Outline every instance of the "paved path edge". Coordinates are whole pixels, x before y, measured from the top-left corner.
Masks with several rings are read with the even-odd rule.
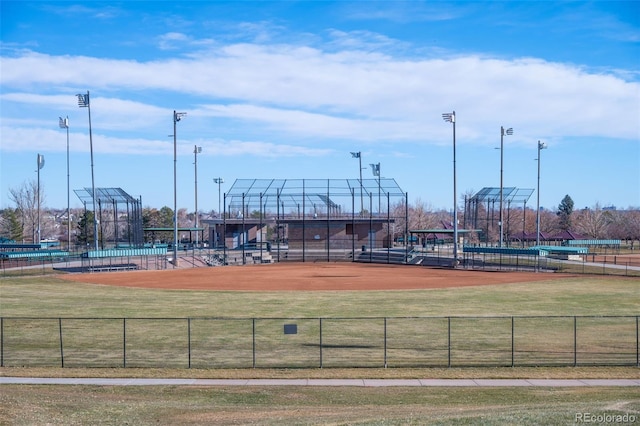
[[[640,386],[640,379],[169,379],[133,378],[49,378],[27,377],[0,377],[0,385],[76,385],[99,386],[323,386],[338,387],[342,386],[363,387],[575,387],[579,386],[588,387],[600,386],[621,387]]]

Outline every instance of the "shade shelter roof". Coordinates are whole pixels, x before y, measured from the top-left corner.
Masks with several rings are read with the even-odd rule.
[[[248,206],[275,206],[278,202],[281,208],[298,208],[302,205],[311,206],[321,206],[331,209],[339,207],[350,207],[351,197],[365,198],[376,197],[374,199],[392,197],[404,197],[405,194],[393,178],[381,178],[379,179],[242,179],[237,179],[225,195],[227,204],[231,206],[243,205]]]
[[[511,187],[502,187],[503,198],[503,202],[512,203],[526,203],[534,192],[534,189],[526,189]],[[500,187],[485,187],[476,193],[470,200],[474,201],[483,202],[500,201]]]
[[[135,203],[139,201],[120,188],[95,188],[96,198],[96,202],[105,203]],[[74,192],[84,204],[90,204],[93,200],[93,192],[91,188],[75,189]]]

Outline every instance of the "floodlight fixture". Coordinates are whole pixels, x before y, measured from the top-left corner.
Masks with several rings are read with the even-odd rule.
[[[446,122],[452,123],[453,131],[453,241],[453,267],[456,268],[458,261],[458,230],[457,207],[457,199],[456,176],[456,116],[455,111],[442,113],[442,119]]]
[[[455,111],[451,113],[444,113],[443,112],[442,117],[445,122],[455,123]]]
[[[85,107],[89,108],[90,106],[90,101],[89,92],[85,93],[87,94],[77,94],[78,104],[79,107]]]

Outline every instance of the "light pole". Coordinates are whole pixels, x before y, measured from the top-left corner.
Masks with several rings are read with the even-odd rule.
[[[547,144],[538,140],[537,173],[537,198],[536,221],[536,245],[539,246],[540,244],[540,171],[541,165],[540,167],[541,150],[547,148]]]
[[[501,132],[500,155],[500,201],[499,226],[499,247],[502,247],[503,243],[503,143],[504,135],[513,135],[513,128],[504,129],[501,125]]]
[[[221,184],[225,182],[224,181],[223,178],[219,177],[213,179],[216,184],[218,185],[218,213],[219,217],[222,217],[221,204]]]
[[[78,102],[78,106],[81,108],[87,108],[88,110],[89,127],[90,145],[91,170],[92,188],[93,209],[94,215],[94,247],[97,252],[98,248],[98,221],[96,203],[96,195],[94,173],[93,147],[92,138],[91,114],[90,103],[90,95],[88,90],[86,94],[77,94]]]
[[[453,129],[453,198],[454,202],[453,207],[453,227],[454,233],[453,250],[453,254],[454,260],[453,265],[454,269],[457,265],[458,259],[458,236],[457,203],[456,180],[456,139],[455,135],[456,123],[456,118],[455,111],[449,113],[443,113],[442,117],[444,121],[452,123]]]
[[[198,147],[197,145],[194,145],[194,163],[195,185],[195,220],[196,236],[195,240],[196,248],[198,245],[198,229],[197,231],[198,225],[198,200],[197,177],[197,155],[202,152],[202,147]]]
[[[360,189],[361,207],[360,214],[362,214],[364,208],[363,199],[363,189],[362,172],[362,168],[361,153],[360,151],[358,152],[350,152],[352,158],[357,158],[359,161],[359,181]]]
[[[41,231],[40,208],[40,200],[41,202],[40,193],[40,171],[44,166],[45,161],[43,155],[37,153],[37,243],[40,244],[41,240]]]
[[[379,203],[378,214],[382,213],[381,212],[381,183],[380,178],[381,180],[380,167],[380,163],[375,164],[371,163],[370,165],[372,170],[373,176],[378,178],[378,193]]]
[[[67,250],[70,251],[71,243],[71,225],[70,202],[70,178],[69,155],[69,121],[68,116],[65,118],[59,117],[59,127],[65,129],[66,129],[67,165],[67,211],[68,233],[68,243]]]
[[[177,200],[177,137],[176,132],[177,126],[177,122],[181,120],[185,115],[186,117],[186,112],[176,112],[174,109],[173,114],[173,129],[174,151],[174,166],[173,170],[174,174],[174,245],[173,250],[174,254],[173,259],[174,268],[178,266],[177,250],[178,242],[178,223]]]

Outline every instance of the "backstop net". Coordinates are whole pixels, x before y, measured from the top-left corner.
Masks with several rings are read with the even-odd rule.
[[[374,179],[242,179],[236,180],[224,197],[223,217],[209,221],[211,246],[223,251],[228,264],[262,263],[288,261],[348,260],[376,262],[402,263],[406,261],[407,247],[396,241],[406,241],[408,217],[407,195],[392,178]]]

